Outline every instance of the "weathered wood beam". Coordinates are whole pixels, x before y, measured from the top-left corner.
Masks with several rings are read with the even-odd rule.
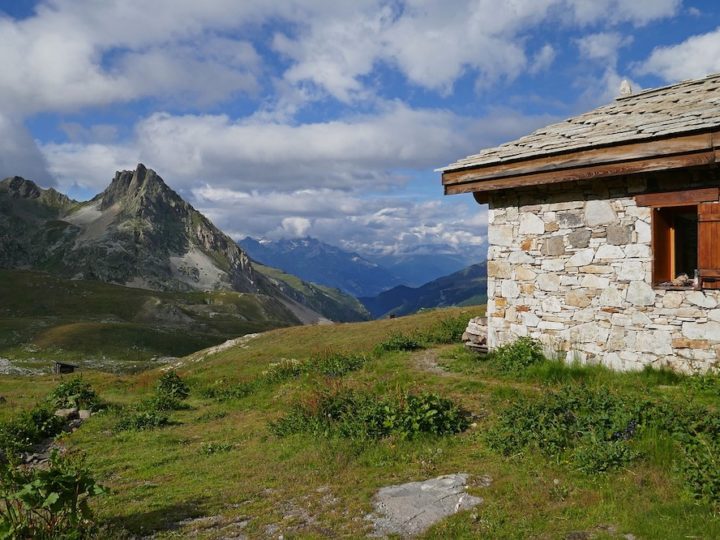
[[[587,166],[518,175],[510,177],[487,180],[478,180],[461,183],[448,184],[444,185],[445,195],[474,192],[487,192],[520,187],[557,183],[655,171],[711,165],[716,162],[714,149],[705,151],[671,156],[660,156],[621,162]]]
[[[669,138],[576,151],[507,163],[471,167],[466,169],[447,171],[442,174],[442,181],[445,186],[483,180],[493,180],[501,178],[521,176],[537,173],[614,163],[656,157],[662,157],[711,150],[716,150],[720,155],[720,132],[707,132],[699,134],[681,136]]]
[[[660,193],[655,193],[636,195],[635,199],[638,206],[651,207],[660,207],[683,206],[707,202],[720,200],[720,188],[714,187],[712,188],[706,188]]]

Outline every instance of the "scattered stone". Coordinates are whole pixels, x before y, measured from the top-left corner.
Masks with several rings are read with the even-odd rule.
[[[59,409],[55,411],[54,415],[65,419],[70,420],[78,418],[78,408],[67,408],[65,409]]]
[[[381,488],[373,498],[374,512],[366,517],[374,524],[374,536],[379,537],[396,534],[405,537],[418,535],[437,522],[460,511],[472,508],[482,503],[483,499],[466,493],[467,474],[453,474],[439,477],[422,482],[414,482]]]
[[[90,418],[92,414],[90,410],[87,410],[83,409],[78,411],[78,416],[80,420],[86,420]]]

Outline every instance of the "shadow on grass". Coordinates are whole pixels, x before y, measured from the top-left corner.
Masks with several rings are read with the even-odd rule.
[[[102,521],[101,525],[114,538],[134,538],[137,534],[146,537],[159,532],[177,530],[183,526],[183,521],[205,516],[204,506],[207,499],[194,499],[189,501],[163,506],[141,512],[109,518]]]

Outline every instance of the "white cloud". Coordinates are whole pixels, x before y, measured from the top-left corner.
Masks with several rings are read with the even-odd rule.
[[[397,169],[428,170],[489,145],[519,136],[550,120],[547,116],[527,117],[511,111],[498,110],[481,119],[462,117],[443,110],[413,109],[401,103],[393,102],[385,105],[378,113],[325,122],[301,124],[261,122],[256,119],[235,121],[224,115],[192,115],[174,116],[164,113],[153,114],[137,123],[134,140],[121,144],[92,144],[70,143],[44,145],[43,150],[50,164],[50,169],[62,185],[80,184],[95,190],[103,189],[108,175],[118,168],[133,168],[139,161],[155,169],[178,189],[192,189],[209,182],[214,188],[229,187],[241,191],[263,190],[288,192],[304,188],[365,189],[376,190],[403,183],[405,178]]]
[[[550,67],[555,59],[556,55],[555,49],[549,44],[545,44],[542,48],[537,51],[533,57],[529,70],[530,73],[535,74],[544,71]]]
[[[55,181],[49,173],[47,161],[29,132],[20,120],[11,116],[0,114],[0,179],[16,175],[25,177],[47,187],[54,185]]]
[[[581,56],[587,59],[601,62],[615,66],[617,62],[619,50],[623,47],[632,43],[632,37],[623,35],[617,32],[603,32],[587,35],[577,40]]]
[[[720,28],[711,32],[694,36],[677,45],[655,48],[647,60],[637,67],[638,74],[653,74],[661,77],[668,82],[673,82],[681,80],[700,77],[720,71]]]

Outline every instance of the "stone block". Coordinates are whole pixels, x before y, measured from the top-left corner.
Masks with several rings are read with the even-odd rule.
[[[561,229],[562,228],[575,228],[579,227],[583,225],[583,221],[582,214],[578,211],[568,211],[564,212],[559,212],[557,215],[557,221]]]
[[[492,277],[496,278],[505,279],[511,278],[512,274],[512,268],[510,264],[506,262],[498,261],[487,261],[487,271],[488,277]]]
[[[610,203],[602,200],[593,200],[587,202],[585,206],[585,221],[588,226],[592,227],[614,223],[617,220],[617,216]]]
[[[581,308],[585,308],[591,304],[591,299],[582,291],[579,290],[575,291],[569,291],[565,296],[565,304],[571,306]]]
[[[664,308],[672,309],[679,308],[684,301],[684,297],[683,293],[676,291],[668,291],[664,296],[662,302]]]
[[[530,281],[535,279],[537,275],[534,271],[526,267],[520,266],[515,269],[515,279],[522,281]]]
[[[544,271],[555,272],[564,270],[565,266],[565,262],[561,259],[557,258],[553,258],[551,259],[544,259],[541,264],[541,269]]]
[[[542,235],[545,231],[545,224],[540,217],[533,213],[526,212],[521,215],[520,220],[519,233],[522,235],[530,234],[537,235]]]
[[[595,256],[594,261],[611,260],[619,260],[625,258],[625,254],[622,248],[618,246],[605,244],[600,246],[597,250]]]
[[[488,228],[488,240],[491,245],[512,246],[514,242],[513,227],[509,225],[497,225]]]
[[[655,304],[655,292],[650,285],[643,281],[631,281],[628,287],[626,295],[626,300],[631,303],[638,306],[650,306]]]
[[[639,258],[648,259],[652,257],[651,252],[650,246],[645,244],[630,244],[625,247],[625,254],[627,258]]]
[[[584,248],[588,247],[592,232],[588,229],[584,228],[574,231],[568,235],[568,242],[571,247],[576,248]]]
[[[618,278],[622,280],[634,281],[639,280],[645,280],[646,274],[644,264],[640,261],[633,260],[629,261],[627,260],[623,262],[618,274]]]
[[[619,246],[629,244],[632,236],[632,227],[629,225],[622,225],[617,223],[613,223],[607,227],[607,244]]]
[[[637,235],[636,242],[643,244],[649,244],[651,241],[651,229],[649,223],[640,220],[636,220],[634,228]]]
[[[548,233],[555,232],[559,230],[560,228],[558,223],[554,221],[550,222],[545,223],[545,232]]]
[[[622,296],[616,287],[613,286],[609,286],[602,291],[599,301],[601,306],[610,306],[619,307],[623,305],[623,300]]]
[[[565,254],[565,248],[564,241],[563,237],[559,236],[554,237],[546,238],[543,243],[542,249],[541,251],[544,256],[560,256]]]
[[[614,270],[612,266],[606,265],[588,265],[579,268],[580,272],[584,273],[593,274],[611,274]]]
[[[550,292],[559,290],[560,286],[560,277],[555,274],[541,274],[537,280],[537,285],[539,289]]]
[[[710,296],[705,295],[702,291],[692,291],[686,295],[686,300],[690,303],[697,306],[709,309],[713,309],[717,307],[717,301]]]
[[[720,342],[720,323],[713,321],[704,323],[686,322],[682,324],[682,334],[687,338],[693,340],[708,340],[716,342]]]
[[[512,264],[531,264],[534,262],[534,258],[523,251],[512,251],[508,256],[506,260]]]
[[[567,262],[565,266],[576,267],[580,267],[588,265],[593,261],[595,254],[595,250],[589,248],[580,250],[574,253]]]
[[[608,278],[602,277],[593,274],[589,274],[584,276],[581,282],[581,286],[587,288],[603,289],[607,288],[610,284],[610,280]]]
[[[520,290],[518,284],[514,280],[508,279],[502,281],[501,288],[501,295],[505,298],[511,299],[512,298],[516,298],[520,295]]]

